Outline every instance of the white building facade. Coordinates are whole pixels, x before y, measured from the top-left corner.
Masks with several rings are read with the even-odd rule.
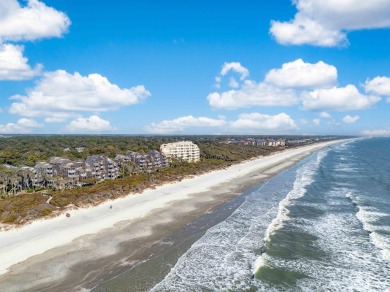
[[[166,144],[162,144],[160,147],[160,151],[167,157],[176,159],[180,159],[184,161],[191,162],[196,162],[200,160],[200,151],[198,146],[192,142],[190,141],[182,141],[180,142],[170,143]]]

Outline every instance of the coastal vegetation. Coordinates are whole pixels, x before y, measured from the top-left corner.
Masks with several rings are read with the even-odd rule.
[[[223,143],[227,137],[219,136],[192,136],[191,139],[200,147],[201,159],[198,163],[189,163],[181,161],[173,161],[169,166],[150,173],[138,172],[123,172],[120,178],[113,180],[109,180],[87,186],[59,191],[48,188],[44,190],[32,186],[26,191],[15,195],[11,192],[7,192],[8,196],[3,194],[0,200],[0,223],[23,224],[42,217],[53,216],[61,213],[68,208],[75,208],[96,205],[109,199],[113,199],[130,194],[138,194],[147,188],[152,188],[168,182],[181,180],[188,177],[227,167],[233,164],[258,156],[265,156],[277,151],[284,149],[284,147],[260,147],[252,145]],[[17,136],[0,140],[0,188],[12,188],[12,180],[20,174],[3,165],[17,166],[24,165],[30,166],[39,161],[47,160],[54,156],[60,156],[72,159],[84,159],[87,155],[100,154],[112,157],[130,150],[144,153],[153,149],[158,149],[162,143],[180,141],[189,137],[140,137],[118,136]],[[83,147],[82,153],[74,149]]]

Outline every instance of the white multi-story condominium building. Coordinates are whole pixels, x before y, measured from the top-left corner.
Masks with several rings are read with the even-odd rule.
[[[285,146],[286,142],[285,144],[285,140],[271,140],[269,141],[268,142],[268,147],[274,147],[281,146]]]
[[[182,141],[180,142],[170,143],[166,144],[162,144],[160,147],[160,151],[167,157],[175,159],[180,159],[184,161],[191,162],[196,162],[200,160],[200,151],[198,146],[192,142],[190,141]]]

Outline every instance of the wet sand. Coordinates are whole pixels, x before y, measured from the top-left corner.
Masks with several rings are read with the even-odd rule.
[[[38,222],[37,226],[48,232],[31,241],[27,236],[34,232],[35,226],[22,228],[14,237],[8,231],[3,242],[0,233],[0,258],[6,258],[2,268],[7,271],[0,277],[0,291],[82,291],[94,288],[98,291],[116,291],[115,283],[121,283],[120,276],[130,285],[126,291],[143,291],[164,277],[179,256],[210,227],[221,221],[238,207],[240,198],[223,205],[226,209],[217,208],[252,186],[256,185],[295,163],[312,152],[330,144],[328,142],[287,151],[236,165],[226,170],[219,171],[152,190],[148,193],[110,202],[89,211],[88,215],[95,214],[97,219],[89,224],[84,222],[89,219],[85,213],[74,212],[76,224],[87,224],[69,229],[63,226],[71,221],[58,220],[58,222]],[[120,221],[122,215],[113,219],[113,212],[121,206],[127,207],[119,211],[131,219]],[[46,247],[40,249],[37,245],[45,240],[53,240],[51,248]],[[27,245],[29,249],[24,255],[11,254],[23,250]],[[136,206],[140,199],[149,208]],[[155,195],[168,197],[159,203]],[[77,227],[86,235],[77,236]],[[68,238],[51,238],[51,231],[53,236],[68,236]],[[144,275],[144,271],[150,271],[152,275]],[[112,210],[108,209],[109,203],[114,206]],[[146,211],[141,217],[137,212]],[[20,263],[12,263],[21,258]],[[99,208],[106,208],[102,213]],[[113,220],[117,220],[114,224],[110,224]],[[134,202],[129,206],[124,204]]]

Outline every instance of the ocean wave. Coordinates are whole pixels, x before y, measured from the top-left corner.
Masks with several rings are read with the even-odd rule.
[[[326,156],[329,150],[323,150],[317,154],[316,159],[311,161],[307,163],[297,170],[296,179],[294,183],[293,188],[287,195],[279,204],[278,214],[273,220],[266,230],[264,238],[264,245],[271,241],[272,235],[283,227],[285,222],[289,220],[289,214],[290,212],[288,208],[292,203],[293,201],[298,199],[304,196],[306,192],[306,187],[315,181],[313,178],[321,162]],[[255,274],[262,266],[264,266],[265,262],[262,258],[264,254],[255,260],[253,273]]]
[[[319,263],[310,268],[310,276],[315,278],[324,290],[338,288],[337,291],[345,290],[372,291],[372,290],[383,291],[390,288],[390,268],[367,239],[366,235],[358,232],[358,220],[353,214],[343,213],[336,213],[334,214],[329,214],[311,226],[307,230],[318,237],[318,246],[330,257],[326,263],[333,271],[329,271]],[[374,233],[370,233],[376,240],[383,240]],[[310,281],[303,281],[306,285]],[[323,281],[324,277],[327,280]]]
[[[203,291],[207,290],[220,291],[246,290],[251,288],[253,284],[253,264],[261,252],[260,244],[263,240],[265,231],[278,212],[278,205],[281,199],[285,197],[292,187],[295,180],[295,171],[297,166],[274,177],[249,194],[244,203],[228,218],[224,221],[209,229],[186,253],[182,255],[163,281],[157,284],[151,291],[189,291]]]

